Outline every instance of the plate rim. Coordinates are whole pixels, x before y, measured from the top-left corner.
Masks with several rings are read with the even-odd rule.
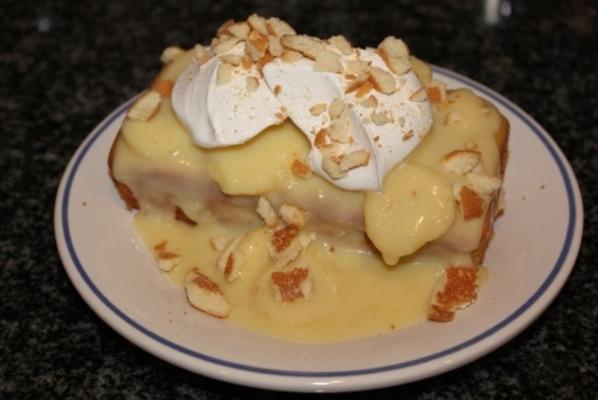
[[[97,125],[80,145],[68,163],[57,192],[54,211],[54,225],[56,242],[64,268],[73,284],[89,306],[110,326],[133,343],[160,358],[189,370],[219,379],[251,386],[299,391],[313,391],[317,382],[313,379],[344,378],[331,387],[324,386],[315,388],[338,391],[365,389],[415,381],[456,368],[486,354],[507,342],[537,319],[558,295],[572,270],[580,247],[583,228],[583,205],[579,188],[575,175],[566,158],[554,140],[531,116],[502,95],[484,85],[451,70],[432,65],[433,72],[458,81],[482,93],[506,108],[527,126],[544,145],[557,167],[567,195],[568,215],[567,231],[558,257],[540,286],[518,307],[506,317],[477,335],[440,351],[409,360],[387,365],[361,369],[330,371],[300,371],[266,368],[213,357],[177,344],[142,326],[111,302],[92,281],[78,257],[69,230],[69,197],[74,179],[87,153],[99,137],[124,113],[135,97],[122,104]],[[412,371],[411,376],[400,378],[397,374],[472,348],[471,354],[464,353],[461,358],[446,363],[430,364],[422,371]],[[181,354],[217,369],[213,370],[189,364],[188,360],[177,359]],[[379,375],[376,383],[350,382],[356,378]],[[251,373],[252,381],[240,376],[231,376],[230,370],[243,374]],[[166,347],[166,351],[153,347],[147,339]],[[276,382],[267,379],[274,376],[287,379]],[[496,340],[483,346],[484,342],[492,338]],[[145,336],[146,341],[137,337],[139,333]],[[263,377],[263,381],[255,381],[255,377]],[[504,330],[508,326],[512,328],[509,332]],[[167,354],[172,350],[179,354]],[[99,307],[98,299],[105,308]],[[495,337],[502,332],[503,336]],[[119,318],[116,322],[114,316]]]

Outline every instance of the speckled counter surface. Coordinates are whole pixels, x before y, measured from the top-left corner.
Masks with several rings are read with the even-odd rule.
[[[80,298],[63,269],[54,243],[53,218],[54,197],[61,174],[77,146],[102,118],[145,86],[159,67],[158,58],[164,46],[175,43],[186,46],[207,41],[220,23],[229,18],[241,18],[252,12],[283,17],[304,32],[326,36],[341,32],[358,45],[374,45],[390,33],[404,38],[419,57],[464,74],[495,89],[525,109],[550,132],[569,159],[580,182],[585,208],[584,239],[578,261],[562,292],[544,314],[518,337],[494,352],[466,366],[443,375],[407,385],[343,396],[373,399],[567,398],[571,399],[598,398],[598,275],[597,260],[598,190],[598,5],[590,1],[548,2],[515,1],[511,8],[503,1],[503,14],[494,25],[485,22],[483,2],[432,1],[378,5],[374,2],[293,1],[281,2],[106,2],[8,1],[0,5],[0,252],[0,398],[190,398],[205,399],[302,397],[244,388],[208,379],[167,364],[134,346],[102,322]]]

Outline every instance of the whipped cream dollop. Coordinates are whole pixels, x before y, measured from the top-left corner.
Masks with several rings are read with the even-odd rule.
[[[341,42],[326,42],[306,36],[288,35],[279,37],[263,35],[253,30],[249,38],[239,42],[217,55],[195,57],[176,82],[172,94],[173,107],[179,119],[189,130],[195,143],[205,147],[222,147],[245,143],[268,127],[282,122],[288,117],[304,134],[312,146],[307,161],[313,171],[338,187],[350,190],[382,190],[385,176],[419,144],[432,125],[432,106],[421,83],[413,71],[395,62],[409,60],[404,49],[353,49],[343,38]],[[260,38],[278,41],[268,46],[277,56],[264,53],[264,58],[256,60],[255,49]],[[253,61],[247,54],[253,55]]]

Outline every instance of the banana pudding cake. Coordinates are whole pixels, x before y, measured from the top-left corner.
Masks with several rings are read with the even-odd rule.
[[[485,269],[482,264],[500,208],[499,203],[506,158],[509,123],[493,105],[467,89],[448,89],[444,83],[435,79],[429,66],[411,55],[403,40],[388,36],[375,48],[355,48],[342,36],[321,39],[299,34],[283,20],[252,15],[245,21],[224,23],[208,46],[197,45],[189,50],[169,46],[162,54],[163,68],[151,84],[131,105],[108,158],[111,177],[127,208],[137,210],[133,220],[138,233],[155,257],[158,268],[171,277],[194,308],[258,333],[298,342],[328,342],[376,335],[425,321],[451,322],[457,310],[475,302]]]

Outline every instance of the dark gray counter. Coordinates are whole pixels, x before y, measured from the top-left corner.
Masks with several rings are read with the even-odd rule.
[[[64,167],[77,146],[104,116],[146,86],[159,67],[158,56],[166,45],[206,42],[224,19],[241,18],[252,12],[280,16],[305,33],[327,36],[342,32],[357,45],[374,45],[390,33],[405,38],[416,56],[459,72],[500,92],[538,119],[568,156],[582,187],[586,215],[583,247],[571,277],[556,300],[540,318],[512,342],[483,358],[447,374],[399,387],[346,396],[365,399],[598,398],[598,4],[582,0],[556,3],[513,1],[495,24],[485,22],[482,2],[34,2],[5,0],[0,7],[0,398],[281,398],[280,394],[243,388],[194,375],[149,355],[128,342],[97,317],[75,291],[64,271],[55,248],[52,223],[55,192]]]

